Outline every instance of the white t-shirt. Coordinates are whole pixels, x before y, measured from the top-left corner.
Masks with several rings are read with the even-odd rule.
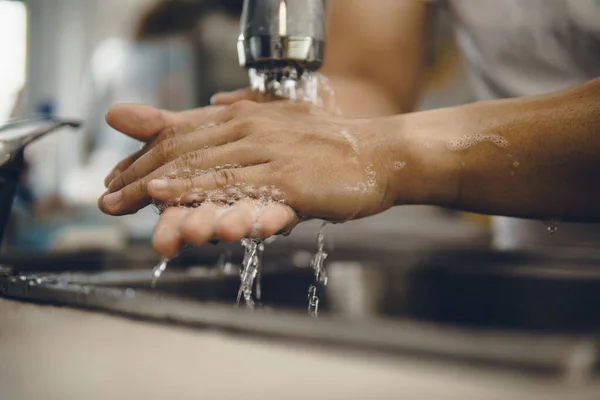
[[[539,95],[577,85],[600,76],[600,0],[445,0],[454,21],[457,40],[465,57],[468,77],[475,95],[480,100]],[[494,245],[503,249],[527,248],[543,246],[575,246],[600,247],[600,225],[558,223],[558,231],[551,236],[542,222],[499,217],[494,219]]]

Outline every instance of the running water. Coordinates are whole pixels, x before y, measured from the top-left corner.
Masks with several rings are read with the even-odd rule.
[[[326,77],[319,73],[305,72],[299,76],[295,69],[291,68],[280,72],[277,80],[273,80],[268,73],[253,69],[249,70],[250,85],[252,89],[294,101],[308,102],[340,116],[341,111],[336,105],[334,91]],[[310,263],[315,273],[315,285],[310,286],[308,292],[308,311],[311,316],[316,318],[318,314],[319,299],[316,284],[327,285],[327,276],[324,264],[327,255],[324,251],[324,233],[328,222],[324,222],[319,231],[317,238],[317,252]],[[255,245],[249,245],[247,241],[244,245],[246,249],[243,266],[242,282],[238,296],[238,303],[243,295],[249,308],[254,306],[249,303],[248,297],[251,302],[251,283],[257,270],[260,272],[260,261],[254,264],[253,257]],[[343,130],[339,133],[348,140],[355,155],[360,154],[357,141],[350,132]],[[368,185],[373,178],[367,170]]]
[[[324,250],[324,233],[328,223],[324,222],[321,227],[317,236],[317,252],[311,260],[311,267],[313,268],[315,276],[315,285],[310,285],[308,292],[308,311],[310,316],[317,318],[318,316],[319,298],[317,292],[317,285],[320,284],[326,286],[328,282],[327,274],[324,263],[328,255]]]
[[[321,73],[305,72],[299,75],[295,69],[290,68],[278,72],[277,75],[252,69],[249,71],[250,85],[252,89],[294,101],[307,102],[339,115],[341,111],[336,107],[334,91],[328,81]],[[240,284],[236,304],[238,305],[243,297],[247,308],[253,310],[255,306],[255,300],[260,301],[262,293],[260,280],[265,240],[257,239],[259,230],[258,219],[263,206],[277,202],[281,193],[278,189],[265,187],[258,190],[259,199],[254,218],[254,225],[251,237],[243,239],[241,243],[244,249],[244,256],[240,273]],[[195,190],[168,204],[152,203],[158,212],[162,213],[166,207],[175,206],[198,207],[208,202],[230,207],[242,199],[255,198],[253,188],[239,188],[233,187],[218,191],[206,192]],[[315,284],[309,287],[309,314],[317,318],[319,301],[316,284],[327,285],[327,276],[324,264],[327,255],[324,251],[324,232],[328,223],[324,222],[317,236],[317,252],[310,263],[315,275]],[[221,169],[240,167],[236,165],[225,165],[208,170],[194,171],[188,169],[171,173],[162,178],[166,179],[191,178],[195,176],[216,172]],[[167,267],[169,259],[163,257],[152,273],[152,287],[155,287],[157,282]],[[358,146],[355,139],[349,132],[344,131],[340,134],[348,139],[355,154],[358,154]],[[217,125],[212,123],[208,123],[197,128],[205,129]],[[368,184],[374,179],[367,170]]]
[[[166,269],[169,261],[171,261],[167,258],[163,257],[160,261],[154,268],[152,272],[152,276],[151,285],[152,288],[155,288],[158,280]]]
[[[236,305],[238,305],[243,295],[248,309],[254,309],[255,302],[252,298],[252,289],[256,278],[260,268],[260,256],[264,248],[262,242],[258,240],[247,239],[243,239],[241,243],[245,250],[241,273],[241,282],[237,298]]]

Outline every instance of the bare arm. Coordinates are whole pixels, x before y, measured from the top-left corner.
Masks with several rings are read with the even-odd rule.
[[[370,117],[395,114],[412,111],[417,100],[419,90],[425,38],[425,30],[428,4],[422,0],[376,0],[372,1],[358,0],[331,0],[325,60],[322,72],[330,78],[335,89],[337,103],[345,115],[363,117]]]
[[[159,143],[122,172],[118,173],[100,203],[102,210],[114,215],[134,212],[148,202],[148,195],[159,202],[183,204],[202,202],[193,196],[209,196],[230,189],[248,190],[251,198],[253,188],[273,189],[270,196],[285,203],[273,202],[265,210],[254,210],[252,202],[240,202],[220,218],[212,201],[194,209],[172,207],[162,216],[154,237],[155,247],[160,254],[175,254],[182,241],[199,245],[214,235],[224,240],[237,240],[253,232],[256,220],[260,236],[266,237],[297,222],[295,216],[344,221],[376,214],[394,205],[407,204],[438,205],[483,213],[531,218],[600,222],[600,78],[571,89],[539,97],[483,102],[458,107],[372,119],[338,117],[303,104],[284,102],[267,103],[239,102],[215,112],[210,118],[219,125],[201,131],[174,136]],[[168,172],[188,170],[205,171],[226,164],[238,164],[241,168],[224,169],[190,178],[162,179]]]
[[[391,117],[406,135],[412,135],[411,142],[413,165],[408,160],[405,170],[395,174],[394,186],[397,193],[397,203],[417,203],[434,204],[483,213],[531,218],[553,218],[576,221],[600,221],[600,78],[574,88],[540,97],[483,102],[465,106],[415,114],[409,118]],[[410,199],[406,197],[406,191],[414,188]],[[396,154],[404,150],[396,148]]]

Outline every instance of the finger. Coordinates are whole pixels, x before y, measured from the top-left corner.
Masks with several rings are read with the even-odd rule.
[[[176,113],[141,104],[121,104],[113,106],[109,109],[106,115],[106,122],[115,129],[135,139],[142,141],[148,141],[153,139],[157,133],[177,122],[177,115]]]
[[[132,213],[148,205],[150,201],[148,183],[154,180],[153,190],[160,196],[155,199],[166,202],[173,202],[193,187],[194,174],[198,174],[198,171],[206,171],[217,166],[222,166],[234,160],[248,166],[263,165],[264,159],[259,151],[249,152],[246,148],[234,143],[218,147],[205,149],[190,153],[159,168],[147,175],[114,192],[110,192],[104,196],[100,204],[101,210],[109,215],[120,215]],[[234,179],[245,179],[247,171],[234,173],[230,171],[244,170],[248,168],[222,169],[213,173],[207,172],[206,175],[214,175],[211,179],[216,179],[218,184],[222,183],[224,187],[231,186]],[[179,179],[167,180],[161,179],[170,174],[183,173],[184,169],[186,174],[191,174],[187,179]],[[173,192],[172,188],[181,189],[180,185],[170,186],[171,181],[185,182],[184,189],[179,192]],[[165,195],[165,189],[168,193],[172,192],[176,195]]]
[[[140,157],[147,152],[147,145],[145,144],[142,148],[128,156],[122,160],[118,163],[113,168],[105,178],[104,181],[104,185],[107,189],[111,182],[131,165]]]
[[[141,196],[133,198],[124,198],[122,191],[111,193],[108,191],[98,199],[98,207],[103,213],[115,216],[132,214],[147,206],[151,203],[151,198],[148,196]]]
[[[142,148],[119,162],[111,171],[104,180],[105,187],[109,187],[112,181],[142,156],[165,140],[178,136],[187,134],[212,125],[218,125],[227,122],[233,117],[231,112],[225,112],[226,107],[206,107],[206,108],[191,110],[178,113],[170,113],[172,115],[166,119],[165,125],[171,124],[154,133],[147,133],[148,141]],[[127,108],[123,105],[114,107],[118,110],[117,114],[127,110],[119,110]],[[139,105],[128,105],[129,108],[137,108]],[[156,128],[162,124],[156,123]],[[161,118],[154,118],[158,121]],[[153,109],[155,111],[164,111]]]
[[[216,214],[219,209],[214,203],[206,203],[194,209],[191,209],[181,226],[181,237],[184,242],[195,245],[199,245],[211,240],[214,234],[214,227]]]
[[[258,231],[258,236],[262,238],[267,238],[277,234],[283,231],[288,231],[294,228],[298,224],[299,220],[296,213],[291,208],[284,204],[280,203],[272,203],[263,207],[258,216],[258,222],[253,228]]]
[[[252,186],[257,187],[266,186],[267,182],[272,183],[268,176],[272,173],[269,164],[262,164],[253,166],[241,168],[225,169],[203,175],[196,176],[189,179],[155,180],[151,180],[147,186],[147,194],[154,199],[161,201],[170,201],[194,190],[201,190],[206,193],[215,192],[220,192],[228,188],[239,186]],[[283,194],[280,191],[272,195],[276,200]],[[270,193],[265,193],[262,195],[267,195]]]
[[[294,212],[288,207],[282,204],[274,203],[265,205],[257,200],[251,200],[249,199],[238,202],[219,218],[216,219],[215,226],[215,233],[218,238],[227,242],[233,242],[238,241],[246,237],[257,238],[266,238],[274,235],[281,231],[292,228],[296,223],[297,219]]]
[[[258,221],[258,214],[260,211],[260,206],[256,200],[241,200],[216,219],[215,224],[215,233],[218,238],[225,242],[235,242],[251,235],[254,231],[255,225]],[[257,231],[255,236],[258,236]]]
[[[259,103],[263,103],[273,101],[278,99],[277,97],[271,94],[265,93],[255,90],[248,88],[245,88],[230,92],[221,92],[214,95],[211,99],[211,104],[216,106],[219,105],[219,106],[230,105],[239,101],[246,100],[253,101]]]
[[[179,112],[163,110],[151,106],[140,104],[119,104],[110,108],[106,115],[106,120],[109,125],[115,129],[135,139],[142,141],[150,141],[161,131],[179,123],[200,124],[211,117],[216,113],[223,109],[223,107],[205,107]]]
[[[192,165],[193,162],[199,162],[208,168],[213,167],[207,165],[207,160],[210,164],[211,159],[202,160],[201,157],[207,157],[207,155],[202,155],[194,156],[192,153],[197,150],[208,150],[207,147],[214,146],[219,146],[235,142],[241,139],[243,135],[242,130],[228,125],[222,125],[206,129],[201,134],[176,136],[159,143],[142,155],[120,174],[114,177],[107,187],[111,193],[119,190],[135,181],[144,177],[166,164],[176,159],[185,154],[190,154],[182,161],[190,164],[180,167],[199,168],[203,166],[196,164]],[[217,153],[214,151],[207,151],[204,153]]]
[[[180,232],[180,227],[185,220],[190,211],[189,209],[181,207],[172,207],[165,210],[155,228],[152,241],[153,249],[159,254],[165,257],[171,258],[177,255],[182,245],[182,240]]]

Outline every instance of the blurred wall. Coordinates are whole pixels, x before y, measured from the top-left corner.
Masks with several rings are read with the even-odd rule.
[[[28,54],[27,85],[24,95],[25,113],[38,113],[42,107],[51,105],[58,116],[81,117],[81,94],[82,76],[88,61],[97,44],[107,37],[128,35],[136,11],[150,0],[26,0],[29,18],[28,25]],[[34,186],[39,195],[52,195],[58,193],[57,178],[63,175],[63,171],[74,164],[79,155],[81,135],[66,131],[47,137],[29,149],[29,157],[41,166],[34,171],[35,181]]]

